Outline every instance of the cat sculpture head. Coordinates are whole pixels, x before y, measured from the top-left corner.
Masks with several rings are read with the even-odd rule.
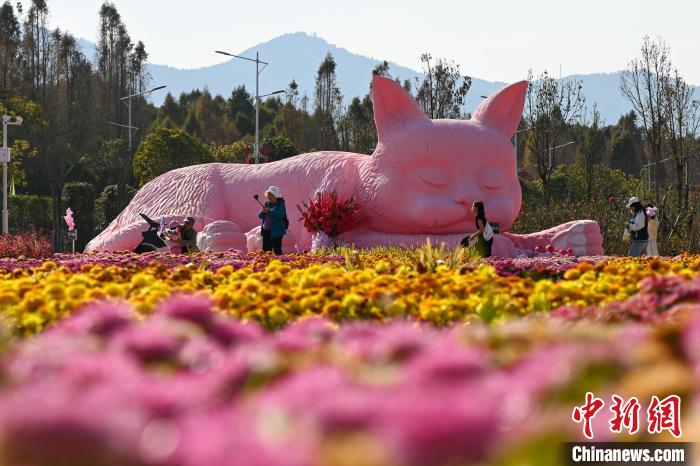
[[[524,80],[504,88],[482,101],[469,120],[429,119],[410,96],[397,82],[376,75],[373,80],[374,113],[379,143],[361,173],[368,216],[372,229],[391,233],[416,234],[444,234],[474,231],[475,223],[470,205],[476,200],[483,201],[488,221],[499,223],[502,230],[509,228],[515,220],[521,207],[521,190],[516,171],[516,152],[511,140],[520,122],[528,85]]]

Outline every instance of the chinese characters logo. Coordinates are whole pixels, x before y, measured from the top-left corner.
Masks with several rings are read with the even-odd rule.
[[[658,434],[667,431],[678,439],[682,434],[680,414],[681,398],[676,395],[671,395],[661,400],[654,395],[646,411],[647,419],[647,433],[652,434]],[[640,428],[640,420],[641,404],[635,396],[625,400],[617,395],[613,395],[610,409],[612,416],[609,422],[610,431],[614,433],[621,433],[625,431],[632,435],[638,432]],[[605,407],[605,401],[594,396],[592,392],[587,392],[584,404],[573,409],[572,416],[573,421],[583,425],[583,433],[586,438],[593,439],[594,435],[592,421]]]

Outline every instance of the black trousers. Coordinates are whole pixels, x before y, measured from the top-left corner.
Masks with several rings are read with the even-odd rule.
[[[277,255],[282,255],[282,241],[283,237],[279,237],[271,238],[271,230],[261,229],[261,231],[263,242],[263,251],[267,252],[272,251]]]

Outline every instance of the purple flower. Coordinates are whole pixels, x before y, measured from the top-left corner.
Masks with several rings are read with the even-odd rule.
[[[129,314],[130,308],[127,304],[121,302],[109,301],[104,301],[86,305],[73,315],[71,319],[60,321],[53,327],[53,332],[73,334],[89,333],[103,337],[109,337],[115,332],[122,330],[129,326],[130,322],[130,318]]]

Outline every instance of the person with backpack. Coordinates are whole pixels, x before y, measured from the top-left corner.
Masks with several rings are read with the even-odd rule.
[[[258,216],[262,221],[261,235],[263,240],[263,251],[267,252],[272,251],[277,255],[282,255],[282,240],[288,228],[289,224],[286,213],[285,201],[281,194],[280,189],[275,186],[270,186],[265,194],[268,200],[264,205]]]
[[[485,215],[485,208],[482,201],[474,201],[471,208],[472,212],[475,216],[475,223],[477,231],[471,235],[463,239],[461,243],[464,246],[473,247],[481,257],[486,258],[490,257],[492,253],[492,249],[494,232]]]
[[[630,210],[631,215],[630,219],[627,223],[625,228],[631,239],[628,251],[628,255],[632,257],[637,257],[646,254],[649,237],[648,230],[648,218],[645,209],[637,197],[631,197],[626,207]]]

